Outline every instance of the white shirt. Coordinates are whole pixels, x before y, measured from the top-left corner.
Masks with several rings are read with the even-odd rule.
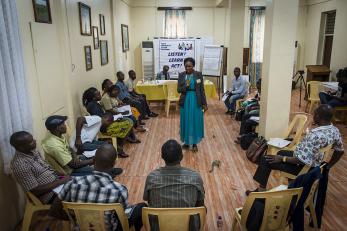
[[[81,132],[81,137],[82,143],[91,142],[96,138],[99,131],[100,131],[101,125],[101,117],[97,116],[84,116],[86,121],[86,124],[83,125]],[[70,138],[70,147],[71,147],[75,149],[76,133],[76,131],[74,131]]]

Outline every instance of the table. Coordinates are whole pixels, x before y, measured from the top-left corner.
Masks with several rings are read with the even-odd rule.
[[[147,82],[149,83],[144,83],[139,81],[136,85],[136,92],[147,95],[146,96],[147,100],[151,101],[158,100],[166,100],[167,98],[166,91],[167,93],[166,87],[168,83],[169,82],[173,82],[177,84],[177,80],[156,80],[158,81]],[[214,85],[211,81],[207,80],[204,81],[205,92],[206,98],[213,98],[217,96],[216,89]],[[179,93],[177,93],[177,96],[179,96]]]
[[[307,76],[306,80],[307,82],[312,81],[329,81],[330,72],[331,72],[329,68],[327,66],[323,65],[307,65]]]

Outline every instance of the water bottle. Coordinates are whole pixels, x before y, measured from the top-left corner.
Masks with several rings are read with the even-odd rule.
[[[217,226],[218,230],[222,230],[223,226],[223,221],[221,216],[219,215],[218,214],[217,222]]]

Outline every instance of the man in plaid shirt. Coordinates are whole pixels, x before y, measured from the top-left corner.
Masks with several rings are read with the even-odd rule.
[[[111,144],[103,144],[97,151],[95,157],[95,162],[93,174],[73,178],[70,182],[66,183],[58,195],[58,196],[62,201],[82,203],[120,203],[124,206],[125,212],[128,218],[130,226],[134,225],[135,230],[140,230],[142,226],[142,207],[148,206],[144,203],[133,205],[128,204],[128,191],[125,186],[113,180],[111,176],[111,172],[115,163],[117,152]],[[115,212],[109,212],[105,213],[105,222],[108,229],[106,230],[123,230],[116,216]]]

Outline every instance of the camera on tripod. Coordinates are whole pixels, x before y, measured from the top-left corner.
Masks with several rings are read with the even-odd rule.
[[[303,75],[305,73],[304,70],[298,70],[297,72],[301,75]]]

